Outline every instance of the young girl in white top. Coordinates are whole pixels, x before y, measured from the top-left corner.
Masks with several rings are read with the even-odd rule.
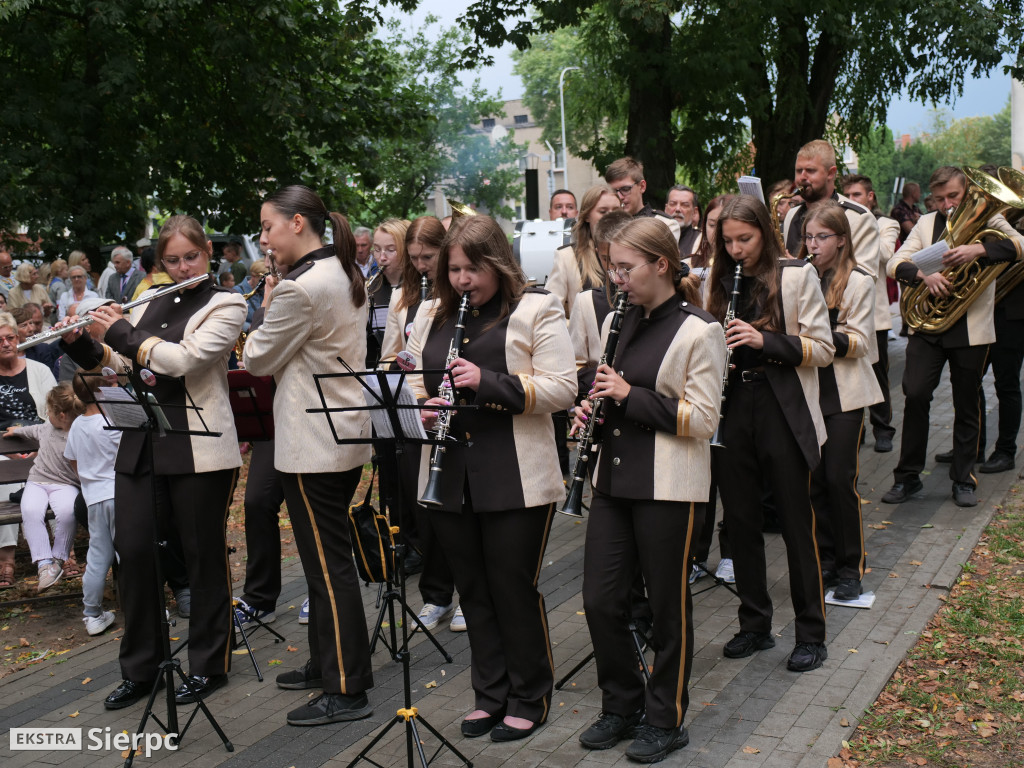
[[[83,405],[75,396],[69,384],[61,384],[50,390],[46,398],[48,421],[41,424],[8,428],[5,435],[22,435],[39,441],[39,450],[29,474],[21,503],[23,533],[28,543],[33,562],[37,564],[39,577],[37,592],[42,592],[57,583],[63,575],[63,563],[67,560],[75,535],[74,503],[79,491],[79,483],[77,475],[64,455],[68,430],[73,422],[83,411]],[[53,510],[57,522],[52,546],[45,522],[47,507]]]

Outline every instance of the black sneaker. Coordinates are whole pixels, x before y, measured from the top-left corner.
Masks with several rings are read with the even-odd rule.
[[[661,760],[674,750],[684,747],[689,743],[689,737],[686,728],[682,726],[675,728],[660,728],[643,722],[638,728],[636,738],[626,750],[626,755],[629,759],[643,763],[653,763]]]
[[[977,506],[978,502],[974,486],[966,483],[954,483],[952,487],[952,493],[955,504],[961,507],[972,507]]]
[[[892,437],[884,435],[875,436],[874,451],[880,453],[887,453],[893,451],[893,446]]]
[[[787,668],[792,671],[805,672],[819,668],[827,658],[827,649],[823,643],[802,643],[798,642],[787,663]]]
[[[637,727],[641,720],[641,713],[638,712],[626,717],[612,713],[602,712],[597,719],[579,738],[580,743],[588,749],[601,750],[613,747],[620,741],[626,738],[635,737]]]
[[[833,599],[840,601],[853,601],[860,597],[862,590],[860,581],[856,579],[841,579],[835,588],[833,594]]]
[[[288,671],[277,676],[276,683],[279,688],[286,689],[302,690],[322,688],[323,681],[319,669],[314,669],[310,658],[304,666],[297,670]]]
[[[775,647],[775,642],[770,633],[739,632],[724,646],[723,653],[726,658],[743,658],[751,656],[756,651],[769,649]]]
[[[905,502],[913,495],[919,492],[923,489],[923,484],[919,479],[905,482],[897,482],[882,496],[881,501],[888,504],[899,504]]]
[[[312,726],[363,719],[373,714],[365,692],[357,694],[332,694],[324,693],[287,714],[287,723],[294,726]]]
[[[1012,470],[1015,466],[1014,461],[1014,457],[1004,453],[996,451],[992,453],[988,460],[981,464],[977,469],[982,473],[997,473]]]
[[[935,461],[939,463],[952,463],[954,455],[954,451],[952,449],[945,452],[939,453],[935,455]]]
[[[822,569],[822,577],[823,585],[826,589],[838,586],[840,581],[838,573],[830,569]]]

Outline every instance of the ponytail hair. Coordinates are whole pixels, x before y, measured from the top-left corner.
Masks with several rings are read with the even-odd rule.
[[[270,204],[280,213],[289,218],[297,214],[306,219],[312,229],[321,239],[325,238],[327,221],[330,220],[333,238],[332,248],[343,269],[350,280],[351,299],[356,307],[361,307],[366,301],[365,281],[355,258],[356,247],[354,237],[347,218],[339,212],[329,212],[322,200],[314,191],[304,185],[290,185],[279,189],[266,198],[265,202]]]

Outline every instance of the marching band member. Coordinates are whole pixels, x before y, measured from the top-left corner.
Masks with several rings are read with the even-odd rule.
[[[347,522],[347,510],[371,450],[368,444],[336,444],[331,427],[343,438],[368,438],[369,421],[365,411],[327,414],[307,413],[307,409],[322,407],[312,375],[338,371],[337,357],[357,366],[365,357],[367,306],[364,279],[355,258],[355,241],[344,216],[330,212],[311,189],[294,184],[271,194],[262,205],[260,247],[289,269],[283,281],[267,277],[263,307],[256,313],[243,353],[245,368],[255,376],[274,375],[275,467],[280,473],[309,593],[310,602],[308,632],[311,658],[302,668],[278,675],[277,685],[286,689],[323,689],[323,693],[286,715],[291,725],[316,725],[364,718],[372,714],[365,691],[372,686],[372,672],[364,613]],[[353,377],[320,380],[329,407],[365,406],[361,386]],[[322,246],[328,220],[332,227],[333,245]]]
[[[726,202],[719,217],[712,270],[709,280],[709,312],[723,321],[729,306],[735,265],[743,265],[743,279],[736,315],[726,329],[726,340],[733,353],[722,437],[728,449],[715,452],[715,470],[732,548],[742,555],[735,560],[736,585],[740,596],[739,631],[724,647],[724,656],[738,659],[772,647],[772,600],[768,592],[762,525],[764,480],[768,481],[776,503],[787,551],[791,594],[796,616],[796,645],[788,660],[788,669],[803,672],[819,667],[827,656],[822,585],[809,492],[810,473],[818,464],[826,434],[820,409],[817,367],[831,363],[834,351],[826,306],[814,268],[805,261],[784,259],[764,204],[743,194]]]
[[[246,316],[244,299],[209,278],[205,281],[139,306],[125,319],[118,304],[104,305],[90,314],[105,331],[102,344],[79,328],[62,335],[61,348],[87,372],[104,367],[134,369],[133,381],[143,368],[162,375],[153,386],[144,385],[162,404],[186,405],[186,391],[201,411],[205,427],[221,436],[151,435],[155,467],[150,467],[143,432],[123,432],[115,465],[115,547],[120,560],[119,589],[126,629],[118,650],[123,680],[104,702],[106,709],[121,709],[149,693],[163,660],[161,636],[164,606],[153,597],[156,582],[154,549],[159,521],[153,502],[153,472],[161,507],[161,522],[176,529],[182,540],[191,591],[191,618],[188,650],[191,685],[201,698],[227,683],[232,627],[230,576],[226,555],[226,521],[241,460],[228,397],[227,362]],[[212,246],[199,222],[188,216],[173,216],[162,225],[157,245],[157,261],[176,284],[208,272]],[[164,412],[173,429],[203,428],[193,411],[168,407]],[[194,701],[193,695],[184,684],[175,691],[179,704]]]
[[[722,326],[700,307],[697,281],[680,262],[678,244],[664,225],[646,218],[625,223],[611,237],[609,275],[632,303],[623,320],[614,366],[599,366],[590,397],[607,398],[602,443],[595,472],[585,553],[583,599],[602,691],[602,714],[579,739],[585,747],[604,750],[636,731],[626,756],[651,763],[689,742],[683,723],[688,704],[687,688],[692,659],[692,605],[686,581],[695,522],[702,513],[710,481],[709,439],[717,427],[721,373],[726,362]],[[658,650],[647,687],[637,668],[628,628],[631,589],[637,562],[642,569],[653,615],[653,647]],[[584,401],[574,422],[574,430],[581,429],[591,411],[589,401]],[[611,317],[603,322],[607,338]]]
[[[475,709],[462,722],[462,735],[476,737],[490,733],[492,741],[510,741],[528,736],[547,719],[553,683],[553,671],[543,598],[536,588],[555,504],[565,497],[557,460],[551,414],[572,406],[576,389],[571,345],[559,301],[542,289],[528,288],[505,235],[494,220],[482,215],[455,219],[439,252],[437,274],[448,277],[435,283],[434,300],[420,306],[408,347],[422,369],[451,368],[456,405],[474,404],[477,408],[453,411],[449,432],[460,440],[472,441],[471,448],[454,441],[447,445],[440,482],[440,507],[430,511],[433,526],[451,565],[468,624]],[[442,380],[440,374],[409,377],[414,392],[429,405],[446,404],[437,396]],[[456,332],[461,338],[462,355],[449,362],[449,350]],[[458,312],[461,297],[468,293],[472,311]],[[424,423],[431,428],[438,414],[425,410]],[[465,330],[454,330],[458,317],[465,315]]]
[[[993,282],[967,309],[963,317],[942,333],[928,333],[911,329],[907,344],[903,383],[905,401],[900,456],[894,475],[894,486],[881,498],[884,503],[902,503],[924,487],[919,477],[926,461],[930,403],[945,363],[949,362],[954,412],[953,439],[953,460],[949,471],[954,502],[963,508],[977,505],[976,479],[972,471],[979,449],[980,412],[978,392],[989,347],[995,340],[993,313],[995,286]],[[932,295],[948,295],[951,283],[941,272],[925,276],[913,261],[914,254],[942,238],[946,232],[948,218],[966,193],[967,178],[960,169],[944,165],[931,175],[930,187],[939,209],[921,216],[889,264],[889,275],[907,286],[924,280]],[[1008,239],[960,246],[950,250],[942,257],[945,268],[976,261],[982,265],[1018,260],[1024,250],[1024,240],[1000,214],[992,218],[987,225],[1006,234]]]
[[[614,161],[606,168],[604,179],[620,201],[620,206],[633,217],[655,218],[669,228],[674,238],[678,242],[681,235],[680,225],[677,220],[661,211],[654,209],[650,203],[645,203],[643,197],[647,187],[642,164],[633,158],[627,156]]]
[[[446,231],[435,216],[423,216],[412,221],[406,228],[401,253],[401,282],[391,293],[382,347],[381,363],[394,361],[398,353],[406,348],[413,321],[422,300],[422,277],[427,277],[429,289],[436,278],[436,258]]]
[[[408,222],[396,219],[386,219],[373,232],[372,256],[381,274],[373,283],[369,297],[370,324],[367,343],[374,360],[368,360],[367,367],[374,365],[383,357],[383,343],[393,294],[399,289],[402,284],[406,260],[404,244]]]
[[[572,231],[572,243],[556,250],[553,268],[544,287],[562,302],[566,319],[570,317],[577,294],[582,291],[605,285],[605,280],[594,244],[594,230],[599,220],[610,211],[619,209],[618,198],[609,186],[601,184],[590,188],[583,196],[582,205]]]
[[[835,356],[833,364],[818,368],[819,400],[827,434],[820,463],[811,475],[811,497],[817,524],[815,529],[825,586],[835,586],[833,597],[841,601],[855,600],[861,593],[861,581],[864,571],[864,551],[861,502],[856,486],[859,467],[858,452],[863,423],[863,409],[882,400],[882,394],[870,364],[874,338],[875,281],[855,264],[850,248],[851,236],[848,219],[840,205],[828,203],[810,211],[803,221],[804,235],[801,257],[812,256],[828,306]]]

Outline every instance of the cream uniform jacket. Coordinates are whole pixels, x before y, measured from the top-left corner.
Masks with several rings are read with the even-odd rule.
[[[878,277],[879,253],[879,226],[873,214],[863,206],[838,193],[833,193],[832,199],[844,209],[851,229],[853,244],[853,254],[857,265],[873,278]],[[784,223],[784,240],[790,253],[794,258],[799,254],[802,235],[802,222],[807,210],[806,204],[801,204],[790,208]]]
[[[343,413],[306,413],[309,408],[322,408],[314,375],[346,372],[338,357],[356,369],[362,369],[366,353],[367,303],[358,308],[352,303],[349,278],[331,247],[316,250],[296,262],[273,291],[270,306],[256,312],[244,351],[245,368],[255,376],[273,375],[277,386],[274,401],[275,437],[275,469],[289,473],[314,473],[341,472],[363,465],[370,457],[370,444],[336,444],[331,424],[340,438],[369,438],[369,417],[366,411],[350,411]],[[319,379],[328,408],[366,407],[362,387],[354,377]]]
[[[892,328],[892,323],[887,285],[888,266],[889,262],[894,256],[896,243],[900,234],[900,226],[898,222],[890,218],[882,216],[876,218],[879,229],[879,258],[878,265],[875,271],[875,303],[874,322],[876,331],[888,330]],[[877,353],[875,358],[872,362],[877,361]]]
[[[836,326],[832,333],[835,355],[832,365],[818,368],[822,411],[827,415],[856,410],[883,401],[882,392],[871,366],[871,350],[877,351],[873,318],[875,303],[874,287],[876,280],[855,268],[850,275],[838,310]]]
[[[567,245],[559,248],[555,251],[553,267],[544,288],[554,295],[562,304],[565,317],[570,318],[576,297],[583,289],[582,278],[577,264],[573,246]]]

